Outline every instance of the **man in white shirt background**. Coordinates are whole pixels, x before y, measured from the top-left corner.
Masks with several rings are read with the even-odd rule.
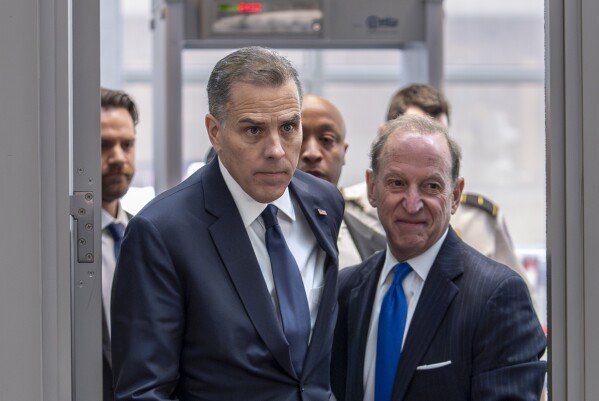
[[[131,215],[124,210],[121,204],[121,198],[127,193],[135,171],[135,127],[138,122],[138,111],[136,105],[129,95],[121,91],[101,88],[101,111],[100,115],[101,131],[102,211],[101,215],[102,229],[102,295],[103,317],[103,401],[109,401],[114,400],[112,386],[112,362],[110,340],[110,303],[112,283],[123,234]]]

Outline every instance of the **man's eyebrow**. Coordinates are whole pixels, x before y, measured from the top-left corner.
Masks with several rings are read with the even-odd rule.
[[[246,124],[260,126],[267,124],[262,120],[258,120],[251,117],[244,117],[237,122],[240,124]]]
[[[430,180],[443,182],[445,177],[440,173],[436,172],[426,177],[426,181],[430,181]]]
[[[300,121],[301,121],[301,114],[297,113],[287,118],[282,118],[280,119],[284,122],[282,123],[296,123]]]

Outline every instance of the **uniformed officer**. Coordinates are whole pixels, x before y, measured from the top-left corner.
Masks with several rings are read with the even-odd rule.
[[[299,169],[337,185],[345,162],[345,154],[349,145],[345,142],[346,134],[345,123],[339,110],[329,101],[317,95],[311,94],[306,94],[303,99],[302,110],[302,122],[303,138],[298,165]],[[339,252],[339,267],[342,268],[360,263],[364,259],[376,251],[385,248],[385,235],[376,215],[361,216],[360,208],[351,202],[347,202],[343,221],[341,225],[337,243]]]

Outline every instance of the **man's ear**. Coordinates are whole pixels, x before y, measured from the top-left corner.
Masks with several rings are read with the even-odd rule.
[[[347,152],[347,150],[349,146],[349,144],[345,143],[344,146],[343,164],[344,165],[346,164],[345,157],[345,156]]]
[[[375,182],[375,177],[373,172],[372,169],[367,169],[366,172],[366,177],[367,193],[369,202],[372,207],[376,209],[377,205],[375,194],[374,192]]]
[[[457,210],[460,204],[461,197],[465,183],[463,178],[461,177],[460,177],[452,192],[452,201],[451,214],[454,214]]]
[[[205,118],[205,124],[210,141],[217,154],[219,153],[220,149],[220,136],[219,136],[221,128],[220,122],[215,118],[212,114],[208,113]]]

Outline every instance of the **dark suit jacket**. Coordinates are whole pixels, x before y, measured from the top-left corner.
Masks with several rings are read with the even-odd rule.
[[[103,364],[103,401],[114,401],[114,393],[112,373],[111,341],[108,331],[108,327],[105,315],[104,308],[102,302],[102,352],[103,356],[102,360]],[[129,212],[125,211],[128,220],[132,219],[133,215]],[[103,249],[102,252],[113,252],[113,249],[107,250]]]
[[[292,367],[288,347],[242,219],[221,174],[216,159],[179,185],[160,195],[134,217],[128,225],[113,286],[112,303],[112,356],[117,400],[199,400],[328,400],[330,396],[330,351],[337,311],[336,295],[337,265],[336,240],[343,213],[343,201],[337,187],[299,171],[294,176],[290,185],[290,193],[298,202],[319,244],[326,253],[324,284],[318,313],[301,377],[297,377]]]
[[[359,206],[351,202],[346,202],[346,207],[344,215],[344,220],[351,237],[362,260],[367,258],[376,252],[386,247],[386,238],[377,219],[361,210]]]
[[[394,401],[442,401],[538,400],[544,381],[547,363],[539,360],[546,347],[546,338],[536,315],[525,283],[517,273],[485,257],[464,243],[451,228],[445,240],[426,280],[406,337],[399,365],[392,397]],[[385,258],[385,251],[377,253],[359,265],[341,271],[339,282],[339,313],[333,348],[332,385],[334,393],[339,401],[362,401],[364,392],[363,385],[364,357],[370,318],[376,287]],[[441,363],[451,361],[448,365],[435,369],[422,370],[416,367]]]
[[[102,392],[103,396],[102,401],[114,401],[114,393],[112,375],[112,366],[111,347],[106,318],[105,319],[104,312],[104,308],[102,306],[102,351],[103,359],[102,357],[103,369],[103,383]]]

